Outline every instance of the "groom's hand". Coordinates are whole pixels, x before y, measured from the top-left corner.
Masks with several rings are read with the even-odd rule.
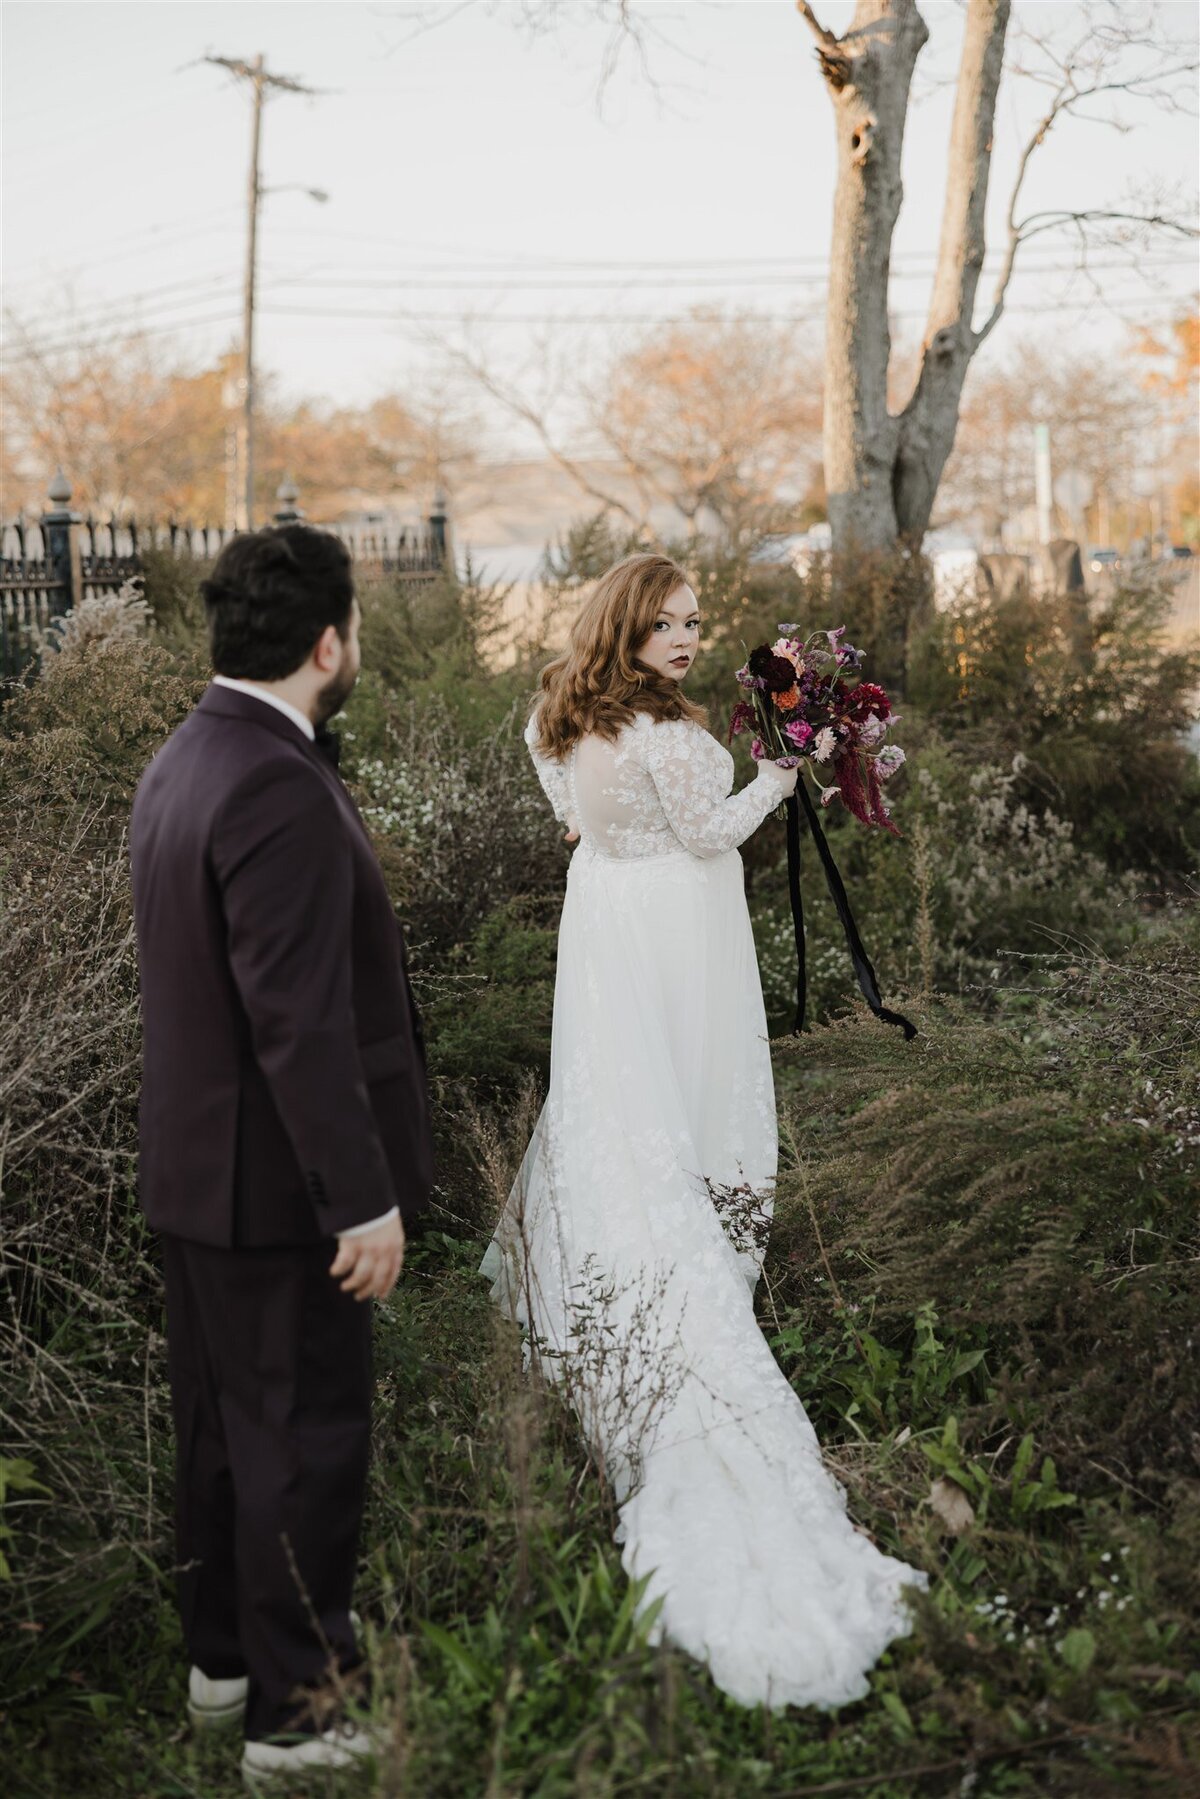
[[[406,1239],[402,1221],[397,1215],[364,1234],[340,1239],[338,1251],[330,1270],[331,1277],[338,1279],[342,1290],[351,1293],[358,1300],[386,1297],[394,1288],[402,1267]]]

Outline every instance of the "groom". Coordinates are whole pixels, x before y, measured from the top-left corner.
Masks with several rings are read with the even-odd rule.
[[[350,1607],[366,1476],[371,1398],[371,1300],[390,1294],[402,1267],[406,1220],[425,1204],[431,1187],[431,1144],[421,1029],[409,988],[402,936],[369,839],[336,770],[336,742],[323,727],[349,696],[359,671],[358,614],[347,551],[334,536],[297,523],[234,537],[204,585],[215,681],[144,773],[133,807],[131,850],[144,1031],[140,1179],[143,1208],[163,1242],[170,1382],[177,1443],[177,1537],[181,1615],[190,1661],[189,1710],[197,1723],[245,1715],[245,1778],[349,1764],[372,1746],[343,1720],[324,1725],[310,1698],[335,1673],[349,1675],[361,1664]]]

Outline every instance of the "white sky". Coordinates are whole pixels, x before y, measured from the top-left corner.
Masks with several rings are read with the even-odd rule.
[[[249,128],[248,93],[201,57],[266,55],[269,67],[327,91],[318,99],[279,96],[265,110],[263,180],[326,188],[328,205],[288,191],[264,200],[259,358],[290,393],[358,403],[415,378],[436,360],[427,332],[457,332],[462,315],[517,321],[475,333],[515,365],[537,359],[541,319],[565,316],[580,357],[608,335],[607,319],[634,321],[719,302],[822,318],[833,175],[832,121],[808,34],[790,0],[696,0],[639,10],[669,41],[652,48],[653,91],[627,55],[599,103],[596,86],[609,33],[585,2],[559,5],[557,29],[531,34],[525,8],[479,0],[418,6],[348,3],[39,0],[4,7],[3,242],[6,302],[50,345],[142,320],[172,353],[200,360],[226,347],[238,333]],[[1134,270],[1096,254],[1103,299],[1069,270],[1070,250],[1050,237],[1039,242],[1013,291],[1013,318],[996,333],[997,353],[1033,329],[1111,349],[1133,317],[1161,323],[1197,286],[1196,244],[1160,245]],[[1137,184],[1170,184],[1193,198],[1200,181],[1196,120],[1125,103],[1130,133],[1068,122],[1036,157],[1028,207],[1112,205]],[[909,120],[905,209],[897,236],[894,309],[915,337],[936,241],[961,8],[954,0],[925,0],[931,36],[918,72],[925,99]],[[998,223],[1033,92],[1010,80],[1001,96],[991,208]],[[1079,9],[1047,2],[1014,8],[1030,24],[1062,27]],[[1185,0],[1162,8],[1176,30],[1196,29],[1197,8]],[[853,7],[817,0],[817,13],[841,30]]]

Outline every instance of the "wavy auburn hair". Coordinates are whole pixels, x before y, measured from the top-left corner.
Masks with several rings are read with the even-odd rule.
[[[565,652],[547,665],[540,674],[539,749],[548,756],[560,759],[580,737],[592,732],[610,740],[640,711],[662,720],[689,719],[705,725],[705,711],[684,697],[678,684],[637,661],[637,651],[648,637],[666,600],[678,587],[690,584],[686,573],[669,558],[652,552],[629,555],[603,575],[575,618]]]

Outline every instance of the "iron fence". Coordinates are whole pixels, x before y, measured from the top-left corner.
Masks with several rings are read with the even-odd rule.
[[[224,527],[175,521],[139,524],[135,519],[80,517],[70,509],[71,488],[60,469],[47,492],[51,507],[37,520],[16,519],[0,527],[0,685],[21,679],[35,666],[52,623],[85,599],[117,591],[131,578],[144,572],[146,553],[151,550],[198,562],[213,561],[233,533]],[[359,574],[426,581],[451,566],[448,523],[444,502],[439,495],[424,528],[403,527],[390,531],[378,524],[322,524],[345,542]],[[295,487],[286,483],[279,489],[274,523],[303,522]]]

